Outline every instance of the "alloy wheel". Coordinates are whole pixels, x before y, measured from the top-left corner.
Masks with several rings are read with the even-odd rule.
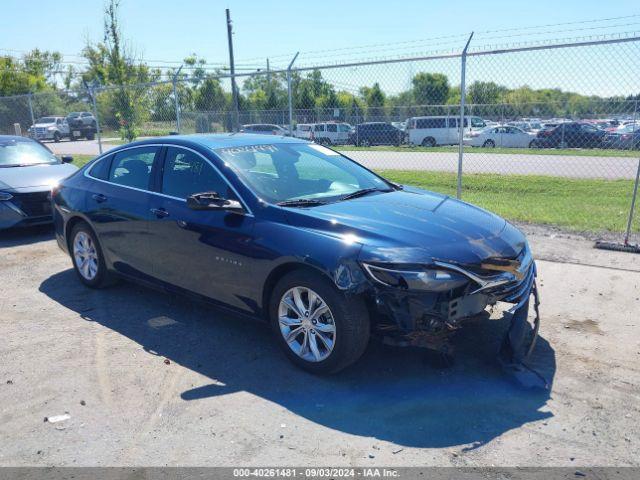
[[[93,280],[96,276],[98,272],[98,256],[95,244],[90,236],[85,231],[79,231],[76,235],[73,242],[73,253],[76,265],[79,272],[82,277],[89,281]]]
[[[299,357],[310,362],[320,362],[328,358],[334,348],[336,337],[336,328],[333,316],[330,309],[324,300],[314,291],[305,287],[294,287],[285,292],[280,301],[278,311],[278,318],[280,331],[289,348]]]

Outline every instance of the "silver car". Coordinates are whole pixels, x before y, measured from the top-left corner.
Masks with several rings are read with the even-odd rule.
[[[52,215],[50,199],[51,188],[55,186],[58,182],[78,170],[76,166],[69,164],[73,157],[57,157],[41,144],[31,139],[17,136],[0,136],[0,229],[48,223],[52,221]]]

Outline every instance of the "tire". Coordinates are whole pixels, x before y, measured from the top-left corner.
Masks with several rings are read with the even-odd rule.
[[[434,147],[436,146],[436,142],[434,138],[432,137],[427,137],[422,141],[421,145],[424,147]]]
[[[95,133],[93,132],[88,132],[87,134],[86,132],[85,138],[88,140],[94,140],[95,138]]]
[[[102,249],[94,233],[87,223],[82,222],[75,225],[72,230],[69,240],[69,249],[75,271],[78,277],[83,284],[91,288],[103,288],[113,283],[113,279],[111,275],[107,270]],[[95,269],[95,273],[91,274],[92,270],[86,270],[81,262],[82,255],[77,249],[81,246],[84,242],[84,248],[89,255],[90,266]],[[95,255],[95,259],[91,259],[91,250]]]
[[[492,140],[487,140],[483,143],[483,147],[488,148],[495,148],[495,142]]]
[[[529,144],[528,147],[529,148],[539,148],[536,142],[532,140]]]
[[[296,270],[285,275],[276,285],[271,296],[269,306],[270,323],[278,342],[289,359],[300,368],[315,374],[328,374],[335,373],[345,368],[360,358],[365,350],[369,341],[370,331],[369,315],[363,300],[359,297],[344,295],[326,278],[318,274],[304,270]],[[328,308],[325,313],[317,316],[317,324],[315,318],[309,316],[309,291],[316,294]],[[297,289],[301,292],[300,299],[302,306],[308,309],[304,317],[296,315],[288,305],[295,304],[293,292]],[[294,322],[300,319],[300,323],[285,324],[279,320],[282,311],[286,311],[286,318]],[[285,338],[285,334],[300,331],[297,335],[292,336],[289,344]],[[326,341],[332,346],[329,350]],[[312,344],[316,344],[314,353]],[[329,332],[333,327],[333,335]],[[320,331],[320,326],[326,328]]]
[[[54,132],[53,138],[55,143],[59,143],[61,139],[61,135],[58,131]]]

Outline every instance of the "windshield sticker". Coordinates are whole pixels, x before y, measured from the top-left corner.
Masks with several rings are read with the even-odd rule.
[[[340,154],[328,148],[321,145],[313,144],[309,144],[308,146],[313,149],[319,152],[329,156],[340,156]]]
[[[268,144],[264,145],[255,145],[234,147],[230,147],[219,149],[213,150],[222,154],[227,154],[233,156],[240,154],[249,152],[256,153],[262,152],[265,153],[274,153],[279,150],[277,146],[273,144]]]

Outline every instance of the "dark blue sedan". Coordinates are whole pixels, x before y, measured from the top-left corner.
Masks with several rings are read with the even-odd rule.
[[[295,363],[312,372],[335,372],[359,359],[372,335],[382,337],[387,343],[428,347],[446,353],[451,333],[498,302],[509,302],[511,326],[499,354],[505,364],[518,365],[534,346],[539,317],[528,321],[529,297],[535,294],[535,267],[525,236],[510,223],[484,210],[440,194],[392,183],[331,149],[299,139],[259,135],[228,134],[180,136],[151,139],[116,148],[99,157],[62,182],[52,193],[56,234],[59,246],[70,254],[79,280],[89,287],[103,287],[119,276],[175,292],[188,293],[233,311],[270,322],[281,346]]]

